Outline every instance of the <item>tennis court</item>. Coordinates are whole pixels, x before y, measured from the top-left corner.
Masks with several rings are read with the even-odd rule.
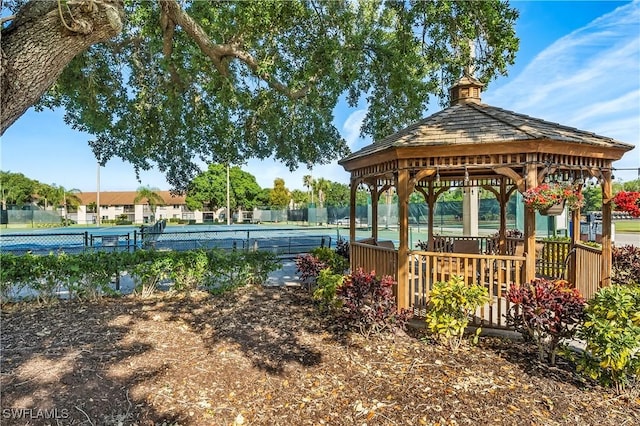
[[[98,227],[94,226],[82,227],[46,229],[4,229],[0,231],[0,250],[17,254],[29,252],[35,254],[47,254],[51,252],[77,253],[86,250],[119,250],[130,251],[142,248],[153,248],[161,250],[184,250],[217,248],[226,249],[252,249],[269,250],[282,255],[292,255],[309,251],[320,246],[333,247],[339,235],[339,230],[328,228],[303,228],[292,226],[275,227],[271,226],[243,224],[244,225],[207,225],[169,226],[160,233],[136,226]]]

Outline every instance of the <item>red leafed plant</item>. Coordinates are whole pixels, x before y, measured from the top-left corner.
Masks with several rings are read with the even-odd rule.
[[[391,276],[377,277],[374,271],[367,273],[360,268],[349,275],[345,276],[342,284],[336,291],[337,296],[342,302],[341,320],[346,328],[357,330],[366,337],[386,331],[393,331],[399,329],[403,329],[410,318],[410,313],[405,310],[398,312],[393,290],[393,286],[397,284]]]
[[[555,358],[562,339],[570,339],[575,335],[584,315],[585,301],[577,289],[571,287],[567,281],[563,280],[552,281],[542,278],[538,278],[529,283],[526,283],[519,287],[512,285],[508,294],[509,301],[513,304],[506,316],[507,324],[523,334],[524,338],[534,341],[538,348],[540,362],[548,357],[550,364],[555,366]]]
[[[631,216],[636,217],[640,217],[640,192],[634,191],[620,191],[614,196],[613,201],[615,204],[615,209],[618,211],[624,211],[628,212]]]

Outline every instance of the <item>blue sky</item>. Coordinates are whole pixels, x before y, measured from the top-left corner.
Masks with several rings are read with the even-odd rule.
[[[583,1],[513,1],[512,5],[521,11],[516,33],[520,38],[520,50],[508,76],[492,81],[482,96],[482,101],[488,104],[590,131],[625,142],[640,146],[640,2]],[[87,192],[96,190],[96,162],[87,143],[91,136],[71,129],[63,123],[63,111],[37,112],[30,110],[2,135],[0,157],[0,170],[22,173],[30,178]],[[348,184],[348,174],[336,163],[315,167],[311,172],[304,167],[292,173],[287,168],[272,160],[248,162],[243,168],[254,175],[262,187],[272,187],[275,177],[282,177],[289,189],[303,189],[302,178],[306,173]],[[113,158],[100,171],[100,190],[135,190],[140,184],[169,190],[165,177],[156,171],[143,172],[139,183],[131,166]],[[352,149],[356,150],[372,142],[357,135],[365,109],[349,109],[340,104],[336,110],[335,124]],[[631,180],[639,177],[640,148],[636,148],[614,165],[618,169],[635,168],[631,171],[620,170],[613,172],[617,180]],[[425,116],[437,111],[440,107],[435,106]]]

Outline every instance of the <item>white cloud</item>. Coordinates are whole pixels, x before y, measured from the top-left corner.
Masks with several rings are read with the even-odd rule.
[[[351,113],[344,122],[342,127],[343,131],[343,136],[346,141],[349,148],[353,150],[357,142],[363,140],[360,136],[360,130],[364,119],[366,115],[367,111],[366,109],[360,109]]]

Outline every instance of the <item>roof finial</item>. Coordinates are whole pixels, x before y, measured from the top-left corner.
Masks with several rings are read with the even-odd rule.
[[[450,89],[450,107],[459,103],[465,103],[470,102],[477,103],[481,102],[480,94],[484,84],[482,83],[474,77],[475,69],[474,70],[475,48],[474,41],[470,39],[468,42],[469,44],[470,60],[464,68],[462,77]]]

